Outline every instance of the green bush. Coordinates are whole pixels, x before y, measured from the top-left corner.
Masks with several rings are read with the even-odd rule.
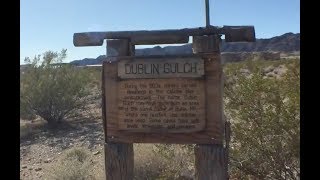
[[[232,66],[226,68],[226,77],[233,79],[232,83],[225,83],[225,109],[227,117],[231,120],[232,137],[230,147],[230,153],[231,173],[234,178],[239,179],[246,179],[250,178],[261,179],[299,179],[300,173],[299,161],[300,145],[300,60],[291,60],[286,63],[287,70],[281,78],[267,77],[263,74],[263,70],[266,66],[254,64],[254,62],[248,62]],[[242,68],[250,70],[250,75],[241,73]]]
[[[86,105],[86,97],[90,94],[87,85],[90,80],[85,70],[81,70],[68,64],[63,64],[62,62],[66,57],[66,49],[63,49],[60,53],[49,51],[45,52],[42,57],[39,55],[34,57],[32,61],[28,57],[24,61],[29,64],[24,74],[21,75],[20,88],[20,113],[23,115],[27,114],[39,116],[48,122],[49,125],[54,126],[65,119],[76,116],[84,110]]]

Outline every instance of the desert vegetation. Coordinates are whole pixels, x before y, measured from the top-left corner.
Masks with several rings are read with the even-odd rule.
[[[26,119],[34,118],[37,116],[48,122],[49,127],[53,127],[67,119],[81,116],[87,109],[89,95],[91,94],[89,85],[96,83],[91,76],[93,74],[86,69],[79,69],[68,64],[61,64],[66,57],[66,49],[63,49],[60,53],[56,52],[48,51],[42,55],[35,56],[32,60],[29,58],[24,59],[29,65],[24,73],[21,77],[20,88],[20,114],[21,118]]]
[[[60,64],[66,56],[66,49],[59,52],[46,52],[41,56],[36,56],[32,61],[29,57],[25,60],[31,64],[21,77],[20,102],[20,135],[21,141],[20,145],[21,179],[104,179],[103,127],[101,117],[101,94],[100,90],[101,82],[101,71],[96,69],[81,69],[68,65]],[[300,58],[274,61],[249,60],[235,63],[224,64],[225,81],[224,94],[224,108],[227,120],[231,122],[230,162],[229,167],[230,179],[299,179],[300,166]],[[134,173],[135,179],[193,179],[194,173],[194,164],[193,145],[141,144],[134,144]]]
[[[226,72],[226,76],[232,80],[225,84],[225,110],[227,117],[231,122],[233,135],[230,147],[230,164],[232,175],[238,179],[252,177],[256,179],[297,179],[300,171],[299,167],[300,147],[300,60],[285,61],[278,62],[278,66],[285,66],[271,77],[270,73],[270,69],[276,69],[277,64],[268,62],[262,62],[247,61],[246,63],[233,65],[229,64],[225,67]],[[248,69],[247,73],[241,73],[241,69]]]

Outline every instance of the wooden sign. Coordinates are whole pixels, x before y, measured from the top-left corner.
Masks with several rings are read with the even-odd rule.
[[[156,132],[167,133],[194,132],[203,130],[205,126],[205,88],[203,79],[189,79],[192,77],[202,77],[204,74],[204,65],[203,60],[199,57],[187,57],[185,58],[172,58],[128,59],[123,59],[118,62],[118,76],[124,81],[119,81],[118,90],[118,109],[119,117],[118,115],[119,130],[125,130],[135,132]]]
[[[152,56],[134,57],[128,56],[107,58],[103,65],[103,82],[105,102],[105,111],[107,142],[142,143],[194,143],[211,144],[222,143],[223,133],[222,112],[221,83],[221,74],[220,61],[213,55],[190,55],[186,56]]]
[[[202,77],[204,74],[204,67],[203,60],[199,57],[189,57],[185,58],[171,58],[153,59],[155,58],[147,59],[137,59],[133,60],[129,59],[125,60],[125,59],[121,60],[118,64],[118,76],[123,79],[150,78],[166,78],[189,77]]]
[[[194,132],[203,130],[205,126],[205,88],[203,80],[185,79],[184,78],[180,79],[172,78],[174,79],[134,79],[119,82],[118,90],[119,94],[118,109],[119,117],[118,115],[119,130],[125,130],[135,132],[158,132],[167,133],[190,132]]]

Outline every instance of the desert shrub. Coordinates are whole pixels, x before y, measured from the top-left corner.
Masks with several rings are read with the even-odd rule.
[[[135,154],[135,163],[134,167],[135,179],[151,179],[162,180],[171,179],[175,180],[182,179],[186,180],[189,179],[193,179],[194,173],[194,162],[193,149],[192,145],[185,145],[163,144],[135,144],[134,148]]]
[[[73,148],[71,149],[66,151],[55,165],[50,170],[47,176],[49,180],[82,180],[95,179],[95,177],[91,172],[91,167],[93,166],[93,162],[91,159],[89,151],[85,149],[81,148]]]
[[[299,163],[300,143],[300,60],[291,60],[286,62],[287,70],[281,78],[265,77],[262,72],[265,66],[255,64],[252,62],[247,62],[233,66],[230,65],[225,71],[227,77],[234,76],[234,82],[225,84],[225,111],[228,118],[231,122],[232,136],[230,147],[230,153],[231,173],[234,178],[239,179],[246,179],[250,178],[259,179],[299,179],[300,169]],[[250,75],[246,75],[240,72],[243,67],[251,71]]]
[[[26,58],[25,61],[29,65],[25,72],[21,77],[20,86],[20,113],[39,116],[48,122],[52,126],[53,126],[65,119],[79,115],[84,110],[87,102],[85,98],[89,95],[89,91],[87,85],[90,79],[87,75],[86,70],[79,69],[68,64],[62,64],[62,60],[66,58],[66,49],[63,49],[60,53],[49,51],[43,53],[43,56],[39,55],[30,60],[30,58]]]
[[[146,180],[150,179],[159,179],[159,178],[165,169],[166,167],[166,163],[164,159],[160,156],[156,155],[153,151],[154,146],[151,144],[134,144],[134,178],[135,180],[146,179]]]
[[[32,120],[36,118],[36,115],[33,113],[32,112],[30,109],[25,106],[25,103],[20,101],[21,102],[20,105],[20,119],[27,120]]]
[[[156,144],[154,150],[153,148],[154,153],[160,155],[164,160],[166,165],[164,170],[160,177],[164,179],[175,179],[177,180],[182,179],[186,180],[195,178],[194,177],[194,171],[195,173],[194,164],[194,145],[192,144],[185,144],[181,145],[175,144]]]

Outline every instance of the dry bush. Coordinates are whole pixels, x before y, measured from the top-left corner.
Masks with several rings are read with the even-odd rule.
[[[165,163],[164,159],[154,153],[153,150],[154,146],[151,144],[134,144],[134,179],[138,180],[143,179],[147,179],[145,180],[151,179],[155,179],[160,176],[163,172],[165,168]]]
[[[194,158],[193,151],[190,151],[190,147],[183,145],[159,144],[135,144],[134,147],[135,155],[134,159],[135,163],[134,169],[135,179],[156,179],[160,180],[169,179],[191,179],[194,175]]]
[[[94,165],[94,162],[92,161],[90,152],[86,149],[80,148],[73,148],[68,150],[62,155],[62,156],[60,160],[52,167],[48,175],[47,175],[49,180],[92,180],[96,179],[91,170]]]

